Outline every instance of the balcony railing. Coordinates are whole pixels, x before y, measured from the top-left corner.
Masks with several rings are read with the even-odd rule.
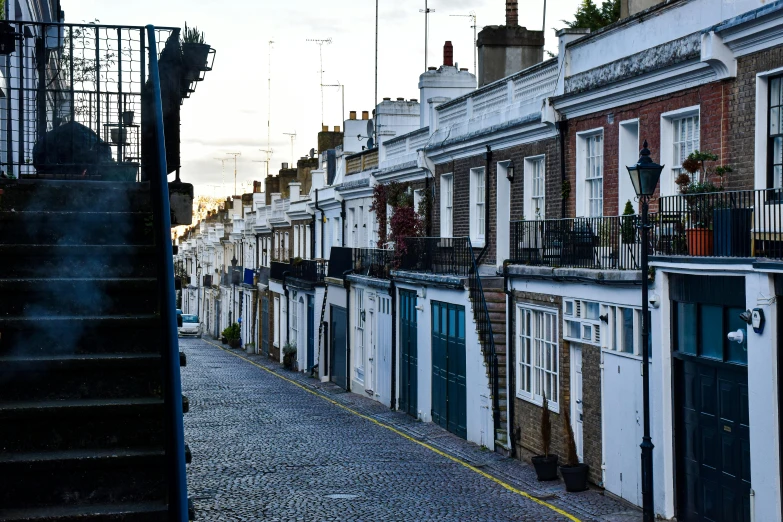
[[[341,278],[348,271],[354,274],[368,276],[381,279],[389,279],[394,266],[395,250],[389,250],[366,248],[332,247],[328,267],[328,277]]]
[[[641,255],[640,233],[636,227],[640,218],[636,215],[625,216],[528,221],[514,221],[510,223],[510,232],[511,240],[510,249],[511,261],[516,264],[572,268],[629,270],[639,270]]]
[[[397,268],[401,270],[467,276],[472,268],[473,260],[469,238],[413,237],[403,238],[402,244],[397,246]]]
[[[659,255],[682,255],[702,257],[755,257],[775,259],[783,259],[783,189],[768,189],[764,190],[733,191],[661,197],[659,213],[651,218],[654,228],[654,254]]]
[[[328,261],[321,259],[313,260],[293,259],[290,262],[290,276],[299,279],[315,283],[322,283],[326,275],[327,271]]]
[[[285,272],[290,272],[290,264],[287,262],[271,261],[270,266],[270,279],[280,281],[282,281]]]

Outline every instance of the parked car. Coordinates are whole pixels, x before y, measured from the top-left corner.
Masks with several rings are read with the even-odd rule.
[[[182,314],[182,325],[178,327],[178,332],[180,337],[185,336],[192,336],[201,337],[201,329],[199,319],[197,315],[187,314]]]

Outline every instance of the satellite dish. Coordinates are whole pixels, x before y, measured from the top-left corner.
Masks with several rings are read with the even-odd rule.
[[[374,136],[374,123],[372,119],[367,120],[367,136],[370,137]]]
[[[314,148],[311,148],[309,152],[309,155],[311,159],[314,158],[316,152]]]
[[[367,143],[367,148],[370,149],[374,148],[374,141],[372,137],[369,137]]]

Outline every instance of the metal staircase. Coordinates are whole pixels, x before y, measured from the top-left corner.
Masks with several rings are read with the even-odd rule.
[[[182,421],[188,402],[181,394],[179,367],[185,360],[178,352],[167,177],[153,174],[147,183],[70,180],[56,180],[57,174],[49,174],[47,179],[0,180],[0,522],[145,522],[189,520],[184,466],[187,460]],[[155,100],[152,134],[156,137],[155,158],[157,172],[166,172],[156,51],[150,52],[150,83]],[[156,49],[154,27],[146,28],[150,49]],[[89,177],[101,179],[100,168]]]

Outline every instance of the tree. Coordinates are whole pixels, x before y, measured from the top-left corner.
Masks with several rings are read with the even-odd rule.
[[[620,19],[620,0],[604,0],[600,8],[595,4],[593,0],[583,0],[576,12],[574,21],[563,21],[569,28],[586,28],[595,31],[615,22]]]

